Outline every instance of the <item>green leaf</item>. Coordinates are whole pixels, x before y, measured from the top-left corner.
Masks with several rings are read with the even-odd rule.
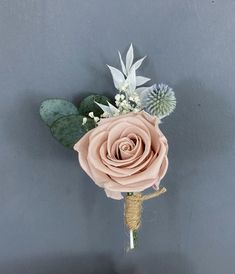
[[[87,118],[87,122],[83,125],[82,126],[84,116],[78,115],[74,114],[76,115],[73,115],[65,116],[57,120],[52,124],[51,128],[51,132],[55,139],[63,145],[68,148],[73,148],[74,144],[87,132],[91,129],[95,127],[95,123],[93,119]]]
[[[98,95],[90,95],[82,100],[79,106],[79,112],[81,115],[88,116],[89,113],[92,112],[94,113],[94,116],[100,117],[100,116],[103,112],[103,111],[95,102],[95,101],[99,103],[107,105],[107,101],[109,101],[109,100],[106,96]]]
[[[78,114],[78,110],[77,107],[70,102],[63,99],[50,99],[43,101],[40,107],[40,115],[43,121],[49,126],[50,126],[58,119],[64,116],[70,115],[73,114]]]

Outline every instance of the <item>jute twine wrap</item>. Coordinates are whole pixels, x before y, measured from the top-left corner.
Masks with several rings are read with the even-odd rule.
[[[124,214],[125,222],[129,230],[133,230],[134,231],[138,230],[141,224],[141,222],[142,206],[144,201],[157,197],[166,192],[166,188],[162,188],[149,194],[143,195],[141,193],[137,193],[130,195],[126,195],[125,199],[124,210]]]

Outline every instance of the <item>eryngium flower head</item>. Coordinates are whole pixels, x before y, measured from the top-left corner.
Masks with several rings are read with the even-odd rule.
[[[173,112],[176,106],[176,100],[174,92],[172,88],[171,89],[168,85],[162,84],[158,84],[160,85],[154,85],[149,89],[145,92],[144,104],[146,111],[152,115],[154,115],[161,119],[167,116]]]

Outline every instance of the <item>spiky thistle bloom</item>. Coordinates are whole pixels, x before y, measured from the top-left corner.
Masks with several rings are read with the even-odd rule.
[[[171,89],[168,85],[162,84],[158,84],[160,85],[154,85],[145,92],[144,101],[144,106],[147,112],[148,112],[152,115],[154,115],[161,119],[167,116],[173,112],[176,106],[176,100],[174,92],[172,88]]]

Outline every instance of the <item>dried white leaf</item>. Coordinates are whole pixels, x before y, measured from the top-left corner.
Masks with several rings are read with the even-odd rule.
[[[145,55],[144,57],[136,61],[133,66],[135,66],[135,70],[137,70],[139,68],[146,57]]]
[[[116,108],[116,107],[111,104],[112,103],[107,102],[110,109],[113,113],[116,113],[120,111]]]
[[[111,66],[107,65],[110,70],[112,75],[115,88],[119,90],[122,86],[125,80],[125,78],[122,72],[119,70]]]
[[[126,73],[128,74],[131,67],[132,66],[134,57],[133,48],[132,44],[131,44],[127,52],[126,57]]]
[[[123,61],[122,57],[119,51],[118,52],[120,61],[123,73],[124,73],[125,76],[126,74],[126,68]]]
[[[112,115],[112,113],[109,107],[109,106],[99,103],[95,101],[94,101],[103,111],[104,112],[108,113],[111,117]]]
[[[107,101],[108,105],[108,106],[103,104],[97,103],[99,102],[93,101],[104,111],[102,112],[108,113],[109,117],[111,117],[115,115],[115,113],[119,112],[118,111],[118,109],[114,106],[108,102]]]
[[[149,89],[149,87],[139,87],[135,90],[139,95],[147,89]]]
[[[151,79],[146,77],[140,76],[136,76],[136,86],[140,86],[151,80]]]
[[[136,87],[136,73],[135,69],[132,69],[129,74],[126,80],[127,83],[129,88],[127,92],[130,94],[135,91]]]

